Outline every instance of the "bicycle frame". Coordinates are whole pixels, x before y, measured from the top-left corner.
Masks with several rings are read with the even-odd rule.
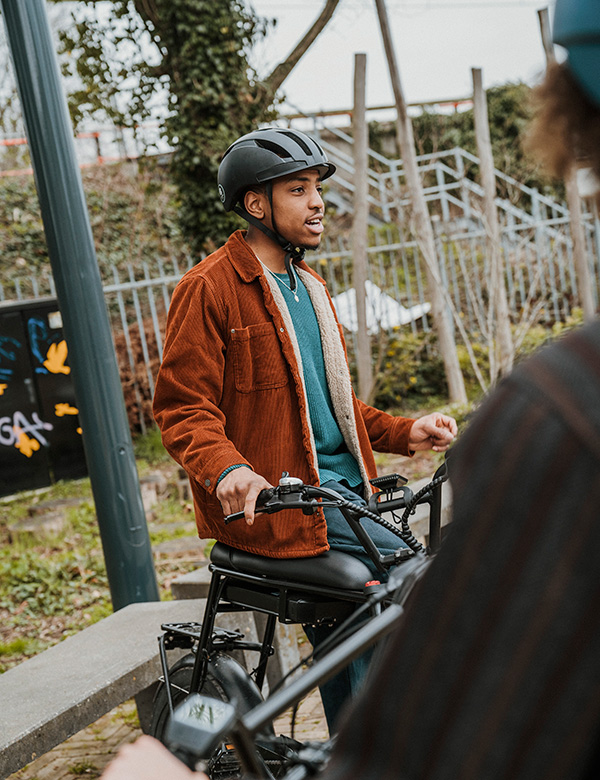
[[[372,575],[363,563],[346,553],[332,551],[316,558],[296,559],[266,559],[217,543],[211,554],[211,578],[203,623],[165,624],[159,642],[165,692],[172,720],[175,696],[203,691],[208,674],[220,674],[219,684],[229,700],[259,702],[269,658],[272,654],[277,622],[311,624],[345,622],[359,610],[370,613],[369,623],[355,630],[352,640],[344,640],[343,649],[334,648],[307,673],[280,692],[271,695],[269,699],[236,719],[236,748],[247,763],[246,771],[257,772],[256,766],[252,767],[252,743],[259,730],[314,687],[321,684],[392,629],[401,613],[391,602],[391,592],[384,585],[379,596],[371,585]],[[414,565],[419,571],[426,557],[409,549],[401,548],[392,555],[381,555],[359,520],[364,515],[392,528],[379,514],[403,509],[403,531],[393,530],[400,537],[408,525],[407,518],[418,502],[430,504],[430,549],[437,549],[441,535],[441,485],[445,478],[444,463],[435,473],[432,481],[415,495],[397,475],[377,479],[380,491],[372,496],[367,507],[352,504],[333,491],[305,485],[293,478],[283,477],[279,487],[269,491],[256,511],[269,513],[283,509],[298,508],[307,514],[333,505],[340,509],[378,571],[387,573],[391,570],[409,578]],[[218,613],[260,611],[267,617],[261,642],[247,642],[241,633],[214,627]],[[192,676],[173,690],[167,660],[167,650],[174,647],[192,648],[197,643],[195,657],[187,656],[186,668]],[[232,659],[219,651],[250,650],[258,652],[258,661],[252,673],[247,672]],[[328,570],[328,562],[335,561],[339,555],[337,569]],[[230,522],[244,516],[238,513],[224,520]],[[424,550],[408,530],[416,549]],[[164,727],[158,719],[156,736]],[[380,612],[383,600],[388,607]]]
[[[392,596],[392,601],[386,609],[374,616],[341,644],[333,649],[298,678],[244,715],[240,716],[230,714],[218,730],[213,723],[207,724],[188,712],[180,718],[179,724],[170,729],[167,736],[173,747],[192,755],[196,761],[206,757],[193,747],[198,745],[208,749],[215,742],[227,738],[233,743],[245,773],[257,780],[273,780],[273,776],[262,760],[256,745],[256,738],[274,719],[293,706],[315,688],[330,679],[349,663],[386,637],[398,626],[404,614],[404,604],[414,585],[423,574],[429,563],[428,559],[416,558],[403,568],[403,574],[387,585],[385,594],[381,593],[373,599],[380,601]],[[185,739],[181,731],[182,721],[185,721]]]

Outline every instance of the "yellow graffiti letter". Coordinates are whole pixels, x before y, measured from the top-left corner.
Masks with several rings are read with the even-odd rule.
[[[65,362],[67,357],[68,351],[66,342],[64,339],[57,344],[51,344],[51,345],[47,353],[47,358],[43,364],[50,373],[58,373],[69,374],[71,370],[69,366],[65,366]]]
[[[35,439],[30,437],[17,426],[14,426],[15,435],[18,436],[18,440],[14,446],[23,454],[30,459],[34,451],[38,451],[40,448],[39,442]]]
[[[71,406],[67,403],[59,403],[55,405],[55,416],[60,417],[67,415],[77,415],[79,410],[75,407]]]

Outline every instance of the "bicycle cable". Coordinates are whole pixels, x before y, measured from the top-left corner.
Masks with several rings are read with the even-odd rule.
[[[407,521],[399,529],[384,518],[361,505],[355,504],[342,498],[343,503],[338,506],[342,507],[349,508],[363,516],[367,517],[388,530],[403,541],[416,553],[426,553],[426,549],[414,536]],[[407,514],[405,510],[403,517]]]

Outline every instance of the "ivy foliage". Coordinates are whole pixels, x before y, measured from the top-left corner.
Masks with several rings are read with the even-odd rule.
[[[77,129],[87,118],[100,123],[108,119],[118,127],[133,127],[151,118],[155,100],[161,92],[160,78],[156,73],[159,56],[142,19],[130,2],[111,3],[109,17],[93,2],[83,0],[73,12],[70,23],[58,31],[60,43],[59,51],[61,67],[69,89],[68,102],[72,121]]]
[[[238,223],[221,208],[216,192],[216,176],[221,155],[234,139],[273,117],[273,95],[267,86],[260,82],[249,61],[249,53],[255,41],[266,34],[269,24],[238,0],[113,0],[106,15],[89,5],[87,14],[61,35],[62,54],[67,55],[65,69],[77,83],[70,97],[71,114],[76,125],[89,116],[97,120],[102,111],[115,123],[133,128],[163,110],[163,135],[175,151],[172,158],[172,177],[179,194],[179,212],[182,231],[193,251],[199,252],[223,241]]]
[[[116,267],[127,274],[127,263],[146,263],[152,268],[158,258],[173,258],[179,262],[183,261],[188,250],[180,229],[177,208],[177,193],[164,168],[149,159],[143,164],[122,163],[115,165],[99,166],[81,171],[96,251],[103,280],[113,281],[112,268]],[[33,176],[0,178],[0,276],[5,279],[47,269],[49,262],[47,245]]]

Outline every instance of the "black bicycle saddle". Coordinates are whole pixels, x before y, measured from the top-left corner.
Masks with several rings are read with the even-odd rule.
[[[212,563],[219,567],[242,573],[246,573],[268,578],[288,581],[306,586],[314,585],[362,592],[365,584],[373,579],[373,575],[364,563],[349,554],[335,550],[330,550],[318,556],[313,557],[281,559],[255,555],[218,542],[213,547],[210,556]]]

